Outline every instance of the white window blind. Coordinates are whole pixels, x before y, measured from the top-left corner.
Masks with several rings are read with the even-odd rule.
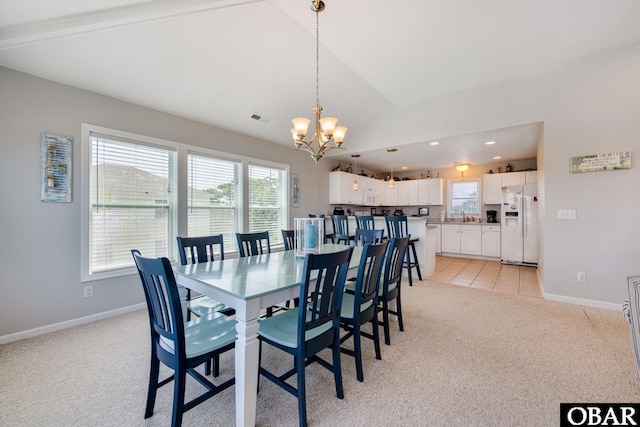
[[[134,265],[130,250],[138,248],[144,256],[153,257],[165,256],[173,259],[176,224],[175,169],[175,152],[173,148],[159,147],[97,134],[90,134],[89,140],[91,148],[89,201],[89,256],[88,271],[90,275],[128,268]]]
[[[236,246],[235,235],[238,229],[241,195],[238,178],[241,168],[241,163],[216,158],[198,154],[188,153],[188,236],[193,237],[223,234],[225,252],[233,250]]]
[[[287,205],[286,198],[286,175],[284,170],[265,166],[250,164],[248,169],[249,185],[249,232],[254,232],[269,231],[271,246],[278,246],[283,245],[281,230],[286,227]]]
[[[449,192],[450,208],[451,212],[458,213],[465,212],[465,214],[479,214],[479,180],[470,180],[468,181],[455,181],[450,184]]]

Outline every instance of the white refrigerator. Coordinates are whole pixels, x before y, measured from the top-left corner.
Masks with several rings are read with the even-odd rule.
[[[538,251],[537,244],[537,184],[502,187],[501,229],[501,261],[506,264],[529,265],[533,266],[537,265],[537,255]]]

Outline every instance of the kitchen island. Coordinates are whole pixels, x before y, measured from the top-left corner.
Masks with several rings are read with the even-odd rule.
[[[426,217],[408,217],[407,227],[412,239],[419,239],[414,243],[419,264],[423,279],[433,274],[435,270],[435,260],[436,238],[440,239],[435,234],[438,227],[428,224]],[[383,216],[374,216],[374,224],[375,228],[384,230],[384,236],[388,236],[385,217]],[[349,234],[354,235],[357,227],[355,217],[350,215],[348,218]],[[332,222],[329,215],[325,220],[325,230],[332,233],[333,227]],[[412,277],[417,278],[415,270]]]

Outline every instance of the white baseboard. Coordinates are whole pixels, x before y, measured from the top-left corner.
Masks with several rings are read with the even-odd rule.
[[[622,303],[619,304],[579,298],[564,296],[565,295],[549,294],[544,294],[544,299],[554,301],[568,303],[572,304],[592,307],[622,312]]]
[[[137,304],[87,316],[40,327],[3,336],[0,336],[0,345],[45,334],[96,321],[147,308],[145,302]]]

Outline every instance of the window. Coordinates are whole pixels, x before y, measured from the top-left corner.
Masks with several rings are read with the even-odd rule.
[[[147,256],[168,256],[173,253],[176,224],[175,167],[176,154],[175,149],[150,145],[139,142],[91,133],[89,138],[90,152],[88,225],[88,262],[86,274],[91,275],[133,267],[131,249],[138,249]]]
[[[479,180],[466,180],[464,181],[449,181],[449,208],[450,212],[460,214],[463,212],[467,215],[480,215],[480,207]]]
[[[281,229],[286,228],[287,221],[286,170],[261,165],[249,164],[248,169],[249,187],[249,232],[269,231],[270,239],[272,246],[283,246]]]
[[[223,234],[226,255],[230,255],[237,250],[235,232],[269,231],[272,247],[283,246],[280,230],[288,225],[288,165],[268,162],[245,157],[100,127],[82,124],[82,223],[81,272],[82,282],[136,273],[130,249],[138,249],[146,257],[166,257],[176,262],[176,235],[193,237],[217,234]]]
[[[188,207],[187,211],[188,231],[188,237],[222,234],[226,251],[230,251],[236,244],[235,234],[238,230],[241,195],[239,175],[243,165],[239,162],[226,160],[198,154],[188,153]]]

